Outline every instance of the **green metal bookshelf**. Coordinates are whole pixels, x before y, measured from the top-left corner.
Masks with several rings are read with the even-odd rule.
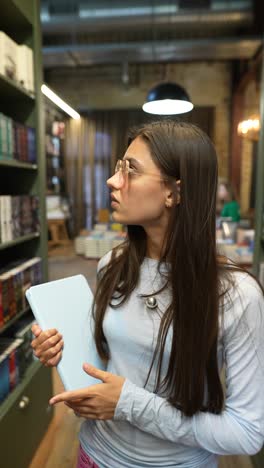
[[[33,51],[35,92],[31,93],[19,84],[6,76],[0,75],[0,112],[20,123],[35,128],[36,132],[37,152],[37,163],[33,164],[0,157],[0,195],[37,195],[39,199],[40,230],[18,238],[0,245],[0,252],[1,266],[23,258],[41,257],[43,280],[48,281],[47,258],[47,230],[45,197],[46,187],[46,169],[44,139],[44,116],[41,89],[42,80],[40,9],[39,0],[1,0],[0,29],[16,42],[31,47]],[[52,394],[51,371],[34,361],[27,370],[21,381],[0,405],[1,466],[27,468],[52,418],[53,410],[49,407],[48,402]],[[0,329],[0,335],[29,312],[29,308],[21,311]],[[11,450],[14,436],[14,429],[19,436],[16,440],[16,450]]]
[[[9,159],[2,158],[4,159],[0,159],[0,167],[11,167],[21,169],[29,170],[33,171],[38,169],[38,168],[37,164],[33,164]]]
[[[3,93],[7,97],[14,98],[12,97],[22,98],[20,97],[26,98],[30,100],[35,100],[35,95],[34,95],[30,93],[25,89],[13,80],[0,74],[0,92]]]

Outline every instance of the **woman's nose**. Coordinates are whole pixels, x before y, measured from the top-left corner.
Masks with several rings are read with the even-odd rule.
[[[107,181],[107,186],[111,188],[120,189],[122,187],[123,183],[120,176],[119,172],[117,172],[111,176]]]

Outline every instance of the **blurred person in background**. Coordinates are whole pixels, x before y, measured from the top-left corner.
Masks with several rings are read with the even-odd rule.
[[[218,199],[222,204],[222,206],[220,212],[220,216],[222,217],[226,217],[231,218],[231,220],[235,222],[239,222],[240,220],[240,206],[235,195],[235,194],[234,190],[230,184],[223,182],[219,184],[218,191]]]

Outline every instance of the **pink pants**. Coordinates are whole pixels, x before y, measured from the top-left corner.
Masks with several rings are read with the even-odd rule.
[[[80,444],[79,448],[77,466],[77,468],[99,468],[97,464],[85,453],[81,445]]]

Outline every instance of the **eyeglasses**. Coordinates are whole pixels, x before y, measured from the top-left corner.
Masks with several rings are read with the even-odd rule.
[[[166,178],[165,177],[161,177],[159,174],[141,173],[137,170],[133,168],[130,167],[129,160],[125,159],[123,160],[119,159],[116,164],[115,169],[115,174],[118,174],[119,178],[119,184],[121,188],[125,186],[126,185],[128,181],[129,175],[143,175],[143,174],[157,178],[161,180],[166,180]]]

